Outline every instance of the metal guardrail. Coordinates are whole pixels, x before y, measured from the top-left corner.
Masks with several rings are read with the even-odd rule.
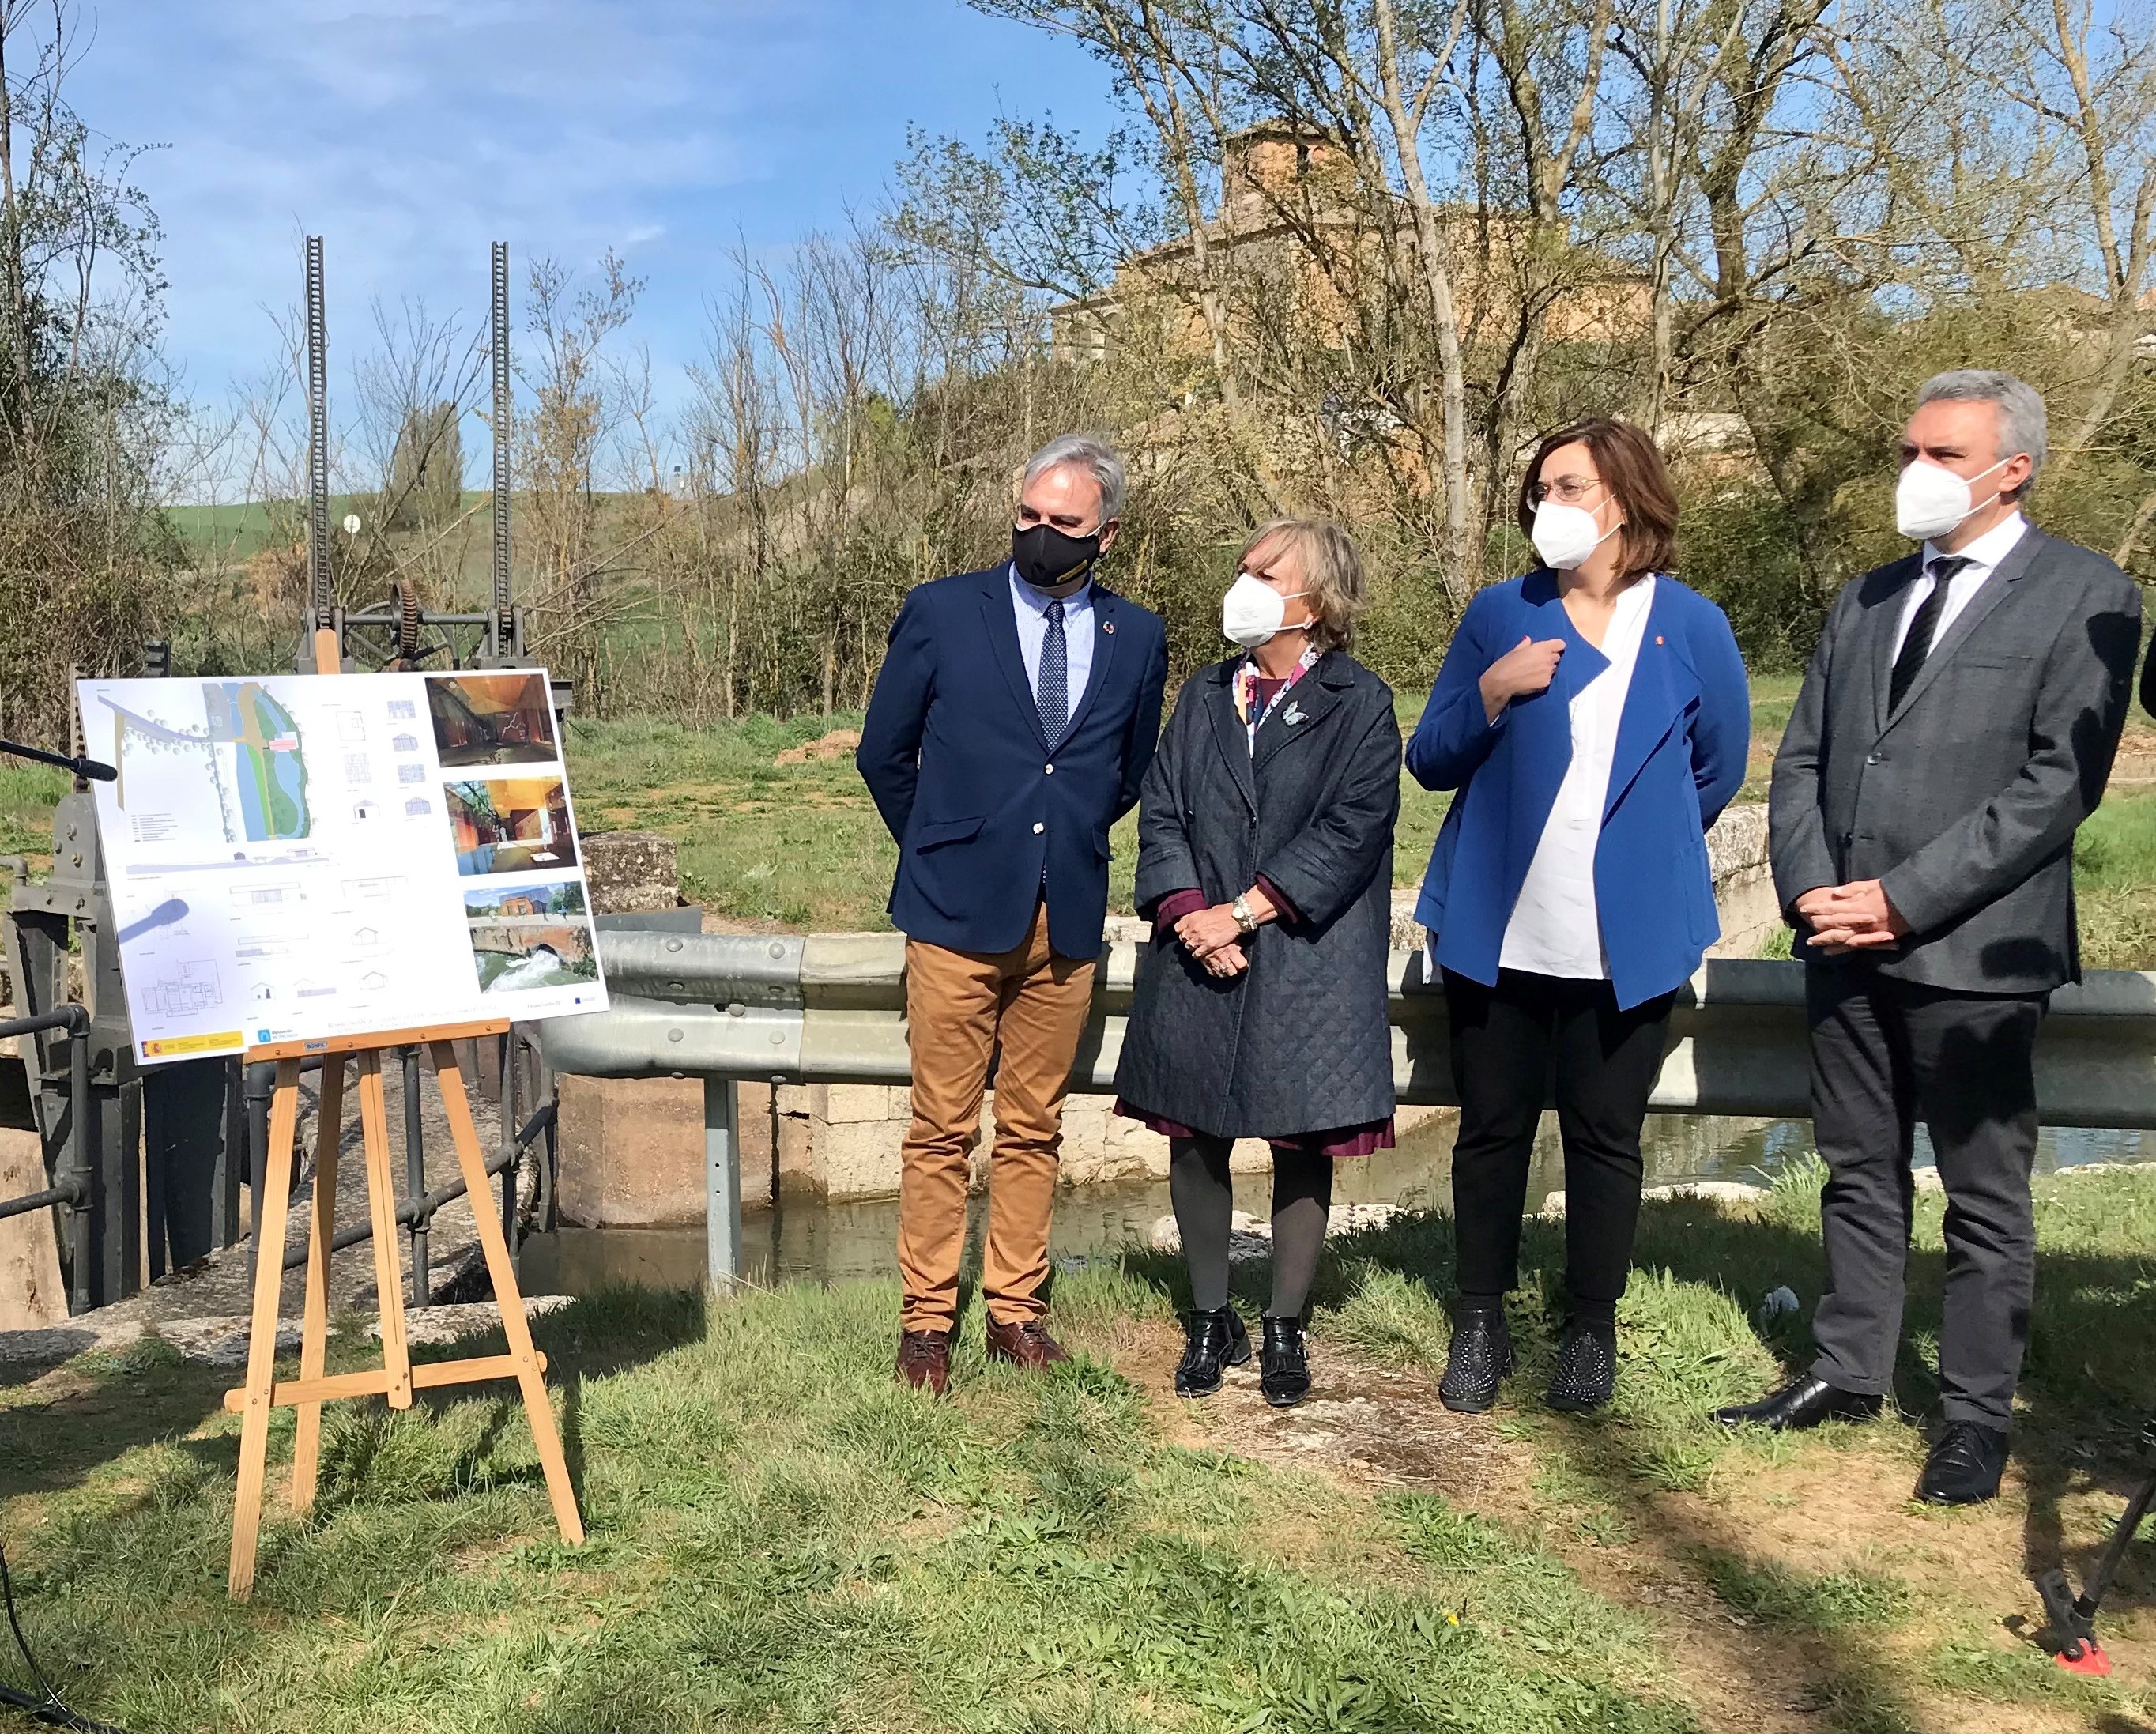
[[[69,1122],[64,1133],[65,1157],[56,1168],[51,1187],[0,1203],[0,1220],[30,1213],[40,1209],[64,1207],[70,1213],[66,1242],[71,1254],[70,1312],[86,1311],[90,1302],[88,1218],[92,1202],[91,1168],[85,1152],[85,1137],[90,1121],[89,1042],[91,1019],[88,1010],[79,1003],[70,1003],[36,1015],[0,1021],[0,1038],[13,1038],[57,1030],[67,1032],[69,1052]]]
[[[555,1073],[619,1078],[704,1077],[711,1267],[715,1284],[738,1275],[740,1247],[737,1080],[905,1085],[909,1080],[901,935],[822,935],[772,938],[652,932],[603,932],[598,937],[613,1008],[603,1013],[549,1020],[538,1026],[538,1042]],[[1806,1118],[1810,1111],[1803,965],[1791,961],[1709,960],[1679,993],[1669,1049],[1650,1101],[1657,1112]],[[2055,993],[2036,1054],[2039,1112],[2052,1126],[2156,1130],[2156,973],[2099,972]],[[1418,951],[1390,953],[1389,1018],[1399,1100],[1409,1106],[1455,1106],[1444,995]],[[1119,943],[1104,952],[1091,1018],[1078,1054],[1071,1087],[1092,1093],[1110,1091],[1144,947]]]

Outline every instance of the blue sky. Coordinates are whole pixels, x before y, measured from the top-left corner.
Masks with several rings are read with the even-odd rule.
[[[167,228],[168,356],[183,367],[190,395],[215,400],[275,354],[268,311],[298,300],[301,235],[325,235],[331,340],[345,366],[368,331],[369,296],[424,295],[431,310],[484,314],[488,242],[506,239],[521,265],[539,253],[587,264],[612,245],[648,283],[635,330],[665,377],[700,347],[707,295],[723,285],[736,238],[770,251],[876,199],[904,146],[908,122],[980,141],[998,108],[1102,131],[1109,123],[1106,74],[1075,45],[940,0],[82,0],[84,57],[68,88],[79,112],[97,131],[126,142],[168,146],[142,160],[137,175]]]

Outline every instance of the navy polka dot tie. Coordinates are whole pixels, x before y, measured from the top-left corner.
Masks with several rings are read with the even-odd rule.
[[[1036,700],[1042,731],[1051,749],[1059,745],[1068,721],[1068,654],[1065,625],[1065,604],[1061,599],[1051,600],[1045,611],[1046,632],[1040,658]]]

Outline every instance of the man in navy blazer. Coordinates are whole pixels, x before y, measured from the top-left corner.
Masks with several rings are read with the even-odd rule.
[[[1068,1080],[1088,1015],[1106,911],[1110,826],[1134,804],[1155,746],[1166,673],[1165,634],[1159,618],[1094,582],[1092,565],[1116,541],[1126,475],[1116,454],[1096,439],[1066,435],[1035,453],[1022,473],[1009,562],[916,587],[900,608],[867,714],[856,764],[901,853],[889,912],[906,938],[907,1014],[912,1065],[912,1121],[903,1147],[898,1255],[904,1291],[898,1377],[939,1393],[947,1388],[973,1141],[992,1058],[998,1048],[989,1222],[982,1272],[989,1355],[1034,1367],[1065,1357],[1045,1325],[1049,1235]]]

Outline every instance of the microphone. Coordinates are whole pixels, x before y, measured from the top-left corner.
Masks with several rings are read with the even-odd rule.
[[[0,753],[51,765],[85,779],[107,782],[117,781],[119,772],[113,766],[84,757],[58,754],[0,738]]]

